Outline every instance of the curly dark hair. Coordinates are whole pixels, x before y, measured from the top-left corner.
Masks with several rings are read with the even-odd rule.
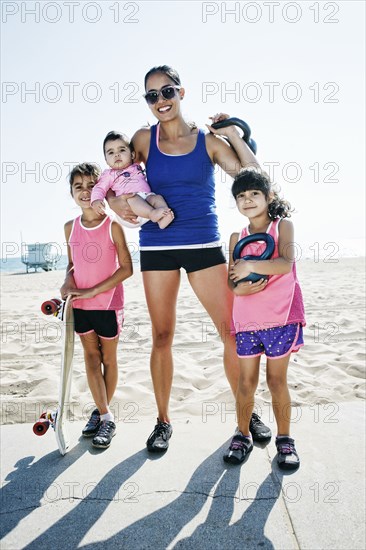
[[[268,205],[268,214],[270,219],[283,218],[291,217],[292,207],[288,201],[280,197],[278,192],[265,174],[254,170],[243,169],[236,175],[231,189],[233,197],[236,198],[239,193],[249,190],[258,190],[264,193],[267,202],[271,194],[273,198]]]
[[[101,172],[99,166],[89,163],[82,163],[73,167],[69,175],[70,192],[73,196],[72,189],[74,179],[76,175],[85,176],[91,176],[95,182],[100,178]]]

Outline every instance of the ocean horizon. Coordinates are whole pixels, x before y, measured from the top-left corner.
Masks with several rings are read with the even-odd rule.
[[[0,258],[0,273],[5,274],[13,274],[26,273],[26,265],[22,262],[21,257],[12,257],[8,258]],[[65,270],[68,264],[68,259],[66,255],[62,255],[57,262],[55,271],[60,271]],[[139,264],[139,256],[136,252],[133,256],[133,264],[135,265]],[[45,271],[40,267],[36,270],[40,273]],[[34,269],[30,267],[29,273],[33,273]]]

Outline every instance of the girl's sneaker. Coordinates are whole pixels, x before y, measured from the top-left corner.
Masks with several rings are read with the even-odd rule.
[[[270,428],[265,425],[257,414],[253,412],[251,416],[249,428],[253,439],[253,441],[260,442],[265,442],[270,440],[272,435]]]
[[[85,437],[91,437],[95,435],[98,431],[100,424],[100,414],[98,409],[95,409],[92,413],[90,417],[90,418],[85,426],[82,431],[82,435]]]
[[[233,437],[230,446],[228,450],[223,457],[223,460],[228,463],[235,464],[241,464],[253,449],[253,445],[251,437],[244,436],[241,432],[237,432]]]
[[[277,458],[277,462],[280,469],[287,470],[296,470],[300,465],[300,461],[299,457],[295,448],[295,440],[287,436],[276,436]]]
[[[107,448],[109,447],[114,436],[116,431],[116,424],[112,421],[107,421],[103,420],[105,421],[101,421],[98,431],[92,441],[92,446],[99,448]]]

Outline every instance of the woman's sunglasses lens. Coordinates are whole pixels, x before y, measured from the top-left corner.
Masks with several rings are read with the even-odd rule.
[[[155,104],[158,100],[159,94],[156,92],[148,92],[145,96],[147,103],[151,104]]]
[[[175,93],[175,88],[173,87],[166,87],[168,88],[163,88],[161,91],[161,93],[165,100],[166,99],[171,99],[174,97]]]

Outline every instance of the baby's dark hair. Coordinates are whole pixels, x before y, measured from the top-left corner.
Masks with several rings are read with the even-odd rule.
[[[260,190],[265,196],[267,201],[272,194],[273,198],[268,206],[268,214],[271,219],[290,217],[293,210],[289,202],[281,198],[278,193],[274,188],[267,176],[254,170],[244,169],[238,173],[234,180],[231,191],[235,200],[239,193],[249,190]]]
[[[109,141],[115,141],[119,139],[123,141],[129,148],[132,153],[133,151],[133,146],[131,141],[129,137],[126,135],[122,133],[114,131],[110,131],[106,136],[104,139],[103,144],[103,153],[105,157],[105,144]]]
[[[178,72],[173,68],[167,65],[163,65],[159,66],[156,66],[150,69],[146,74],[144,80],[144,85],[146,90],[146,86],[148,78],[152,75],[157,73],[161,73],[164,74],[173,81],[176,85],[180,86],[181,85],[181,81]]]
[[[101,170],[97,165],[89,163],[82,163],[73,167],[69,175],[70,192],[72,196],[72,188],[74,181],[76,175],[85,176],[91,176],[95,182],[98,180],[101,174]]]

